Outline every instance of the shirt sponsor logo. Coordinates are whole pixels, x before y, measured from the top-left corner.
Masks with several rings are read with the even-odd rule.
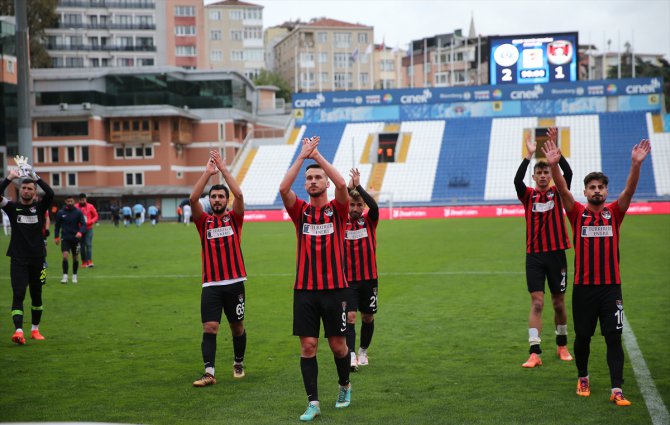
[[[234,233],[233,228],[229,226],[225,226],[227,227],[221,227],[207,230],[207,239],[213,239],[232,236]]]
[[[581,237],[613,237],[612,225],[606,226],[583,226],[581,229]]]
[[[345,239],[348,240],[354,240],[363,239],[368,237],[368,233],[366,228],[362,228],[364,229],[354,230],[347,230],[346,232]]]
[[[545,203],[533,203],[532,210],[534,212],[545,212],[550,211],[554,208],[555,204],[553,200],[550,201]]]
[[[38,223],[38,218],[39,217],[35,216],[17,215],[17,222],[23,224],[31,224]]]
[[[305,223],[303,226],[303,234],[307,235],[316,236],[328,235],[334,233],[334,227],[333,223],[319,224],[309,224]]]

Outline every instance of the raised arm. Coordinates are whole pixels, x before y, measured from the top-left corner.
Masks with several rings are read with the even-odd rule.
[[[236,180],[230,172],[221,157],[218,151],[212,150],[210,153],[210,157],[214,162],[217,168],[222,174],[231,192],[234,196],[232,208],[236,215],[241,216],[244,214],[244,202],[242,190]]]
[[[620,211],[625,213],[629,207],[633,196],[636,190],[640,175],[641,165],[652,149],[649,139],[644,139],[639,143],[634,146],[631,155],[631,166],[624,190],[621,193],[618,198],[618,203]]]
[[[206,165],[203,173],[196,183],[189,197],[189,203],[191,207],[193,220],[196,221],[203,215],[203,208],[199,201],[200,196],[202,193],[211,176],[218,173],[214,160],[210,157]]]
[[[281,183],[279,189],[280,194],[285,207],[288,209],[292,207],[296,203],[297,196],[291,188],[296,179],[304,161],[312,155],[318,143],[318,139],[315,143],[312,139],[304,138],[302,144],[301,150],[296,160],[288,170]]]
[[[344,178],[318,151],[316,145],[311,157],[325,172],[328,178],[332,181],[335,186],[335,198],[341,205],[348,205],[349,199],[348,195],[347,184]],[[320,139],[318,135],[311,139],[315,140],[317,145]]]
[[[561,155],[559,162],[559,166],[563,172],[563,176],[567,184],[568,189],[570,189],[573,175],[572,171],[566,158]],[[558,130],[556,127],[548,128],[547,133],[548,139],[558,146]]]
[[[360,173],[358,169],[355,168],[350,171],[351,180],[348,186],[352,186],[359,193],[369,209],[368,213],[368,217],[373,221],[378,221],[379,217],[379,208],[377,203],[373,197],[360,185]]]
[[[542,149],[551,168],[552,176],[562,201],[565,211],[568,212],[572,211],[575,201],[573,196],[570,191],[566,181],[558,165],[561,157],[561,152],[552,140],[548,140],[542,148]]]
[[[514,180],[514,184],[517,194],[518,200],[523,198],[527,188],[523,180],[527,171],[528,166],[533,156],[536,151],[536,142],[532,138],[532,132],[528,131],[526,135],[525,142],[527,150],[527,153],[525,157],[522,161],[516,173]]]

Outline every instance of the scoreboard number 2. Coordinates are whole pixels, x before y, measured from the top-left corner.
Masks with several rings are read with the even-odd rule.
[[[503,68],[502,71],[502,75],[501,80],[504,81],[512,81],[512,73],[510,69],[508,68]]]

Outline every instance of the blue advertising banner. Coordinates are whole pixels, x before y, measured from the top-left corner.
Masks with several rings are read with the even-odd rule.
[[[481,86],[378,90],[370,91],[361,91],[294,93],[292,98],[293,108],[298,109],[356,107],[368,106],[417,105],[469,102],[543,100],[569,98],[645,95],[660,95],[662,91],[662,78],[638,78],[632,79],[585,81],[537,84],[513,84],[498,86]]]

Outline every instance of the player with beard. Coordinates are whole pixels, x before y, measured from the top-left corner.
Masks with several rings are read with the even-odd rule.
[[[608,177],[600,172],[589,173],[584,180],[584,193],[588,204],[583,205],[575,200],[559,170],[560,151],[551,140],[542,148],[551,167],[552,174],[573,230],[573,240],[575,252],[575,269],[572,305],[575,332],[574,353],[578,373],[577,396],[590,396],[590,381],[588,371],[588,363],[590,352],[590,343],[598,321],[607,346],[607,361],[612,386],[610,400],[619,406],[628,406],[632,403],[622,395],[624,356],[621,337],[624,324],[624,315],[619,262],[619,249],[620,227],[638,184],[642,163],[652,150],[649,140],[644,139],[631,150],[631,166],[625,187],[615,202],[605,204],[608,194]]]
[[[11,181],[21,177],[16,170],[11,170],[6,178],[0,184],[0,207],[9,217],[12,229],[7,255],[11,258],[10,269],[10,276],[13,293],[12,308],[12,316],[15,327],[15,332],[11,338],[14,343],[21,345],[26,344],[23,329],[23,304],[27,289],[29,289],[31,298],[31,316],[32,322],[31,339],[44,340],[39,330],[43,308],[42,297],[42,286],[46,281],[45,259],[46,255],[46,250],[43,237],[45,214],[53,201],[54,193],[47,183],[40,179],[35,173],[30,166],[27,166],[30,178],[26,178],[21,181],[18,202],[12,201],[2,196]],[[40,202],[36,201],[37,193],[37,184],[45,193]]]
[[[348,211],[348,194],[346,181],[337,171],[318,151],[319,136],[304,140],[299,155],[287,172],[280,185],[279,191],[285,207],[295,226],[297,239],[296,274],[294,285],[293,320],[293,335],[299,336],[301,348],[300,368],[308,400],[307,410],[300,417],[300,421],[310,421],[320,414],[317,378],[318,374],[317,351],[321,320],[324,325],[324,332],[334,356],[338,376],[339,394],[334,407],[343,408],[349,406],[351,399],[351,386],[349,380],[349,352],[346,343],[347,280],[343,270],[344,256],[344,241]],[[305,170],[305,189],[309,196],[309,204],[298,197],[291,188],[307,158],[316,161]],[[335,199],[329,201],[327,195],[330,178],[335,186]]]
[[[566,225],[563,215],[563,207],[555,185],[551,185],[551,169],[545,161],[537,161],[534,166],[532,178],[536,184],[536,188],[527,187],[523,181],[529,164],[536,150],[536,144],[528,133],[526,140],[527,154],[518,169],[514,181],[516,192],[525,209],[526,229],[526,278],[531,304],[528,322],[529,346],[529,358],[521,367],[530,368],[542,365],[540,344],[546,280],[550,289],[554,313],[557,353],[561,360],[568,361],[573,360],[567,347],[567,317],[564,297],[567,287],[567,262],[565,250],[570,248]],[[566,159],[561,155],[559,164],[569,189],[573,173]],[[557,141],[557,128],[551,128],[546,132],[549,140]]]
[[[195,225],[200,236],[202,251],[202,274],[201,317],[203,325],[203,334],[201,346],[205,372],[201,378],[192,383],[195,387],[202,387],[216,384],[215,373],[216,341],[223,311],[226,315],[232,335],[234,356],[233,377],[239,379],[245,376],[244,363],[247,335],[244,327],[245,297],[245,289],[244,282],[247,278],[241,247],[241,235],[244,216],[243,194],[238,184],[222,160],[218,151],[211,151],[203,174],[196,183],[189,198]],[[210,188],[209,197],[213,213],[209,214],[204,211],[199,199],[210,177],[221,172],[228,187],[217,183]],[[231,211],[226,211],[230,192],[234,195]]]
[[[379,208],[373,197],[368,194],[360,184],[360,173],[358,169],[352,169],[350,173],[351,179],[349,185],[349,214],[345,237],[345,271],[350,290],[349,294],[347,320],[347,345],[349,347],[351,371],[357,371],[359,366],[364,366],[368,364],[367,350],[371,342],[374,330],[374,315],[377,311],[378,305],[378,282],[376,252],[376,230],[379,220]],[[356,335],[355,326],[357,311],[361,312],[362,323],[359,349],[357,358],[355,351],[355,345]],[[369,209],[364,213],[366,205]]]

